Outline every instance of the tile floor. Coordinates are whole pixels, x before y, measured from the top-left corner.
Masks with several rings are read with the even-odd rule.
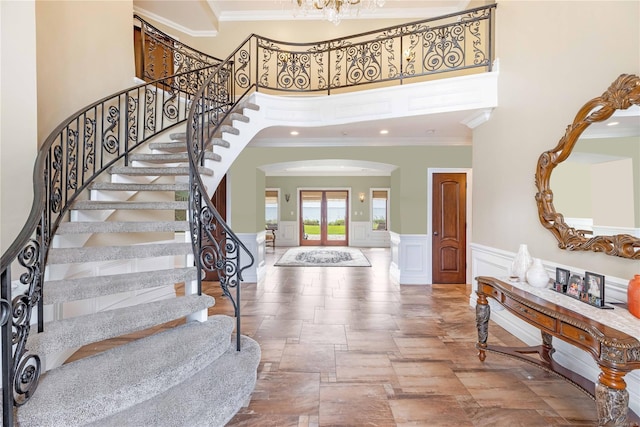
[[[564,381],[522,362],[488,352],[485,363],[478,361],[474,345],[477,339],[474,310],[469,306],[470,285],[401,286],[389,280],[389,249],[363,249],[373,267],[273,267],[286,248],[267,248],[267,278],[260,284],[243,284],[242,305],[243,333],[258,341],[263,349],[257,384],[249,404],[234,417],[229,426],[563,426],[594,426],[597,418],[594,401]],[[492,322],[489,340],[493,344],[522,345],[520,341]],[[230,313],[230,304],[218,296],[211,313]],[[216,285],[208,291],[220,295]]]
[[[267,278],[259,284],[247,283],[242,286],[242,333],[258,341],[263,352],[256,387],[248,405],[240,410],[227,426],[290,426],[294,427],[329,426],[456,426],[526,427],[549,426],[595,426],[597,417],[594,401],[564,381],[523,362],[488,352],[484,364],[478,360],[475,345],[477,339],[474,310],[469,306],[470,285],[400,286],[389,279],[389,249],[362,249],[371,262],[372,267],[277,267],[273,265],[287,249],[275,247],[266,249]],[[86,346],[74,354],[69,361],[95,353],[171,326],[174,322],[149,330]],[[217,283],[205,282],[202,290],[216,298],[216,305],[210,309],[210,314],[233,314],[232,304],[223,296]],[[524,344],[491,321],[489,328],[489,343],[515,346]]]

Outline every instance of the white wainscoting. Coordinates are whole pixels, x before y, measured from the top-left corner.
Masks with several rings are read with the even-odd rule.
[[[400,284],[428,284],[428,262],[429,257],[427,245],[427,235],[401,235],[390,231],[391,262],[389,275]]]
[[[299,230],[297,221],[278,221],[278,230],[276,230],[276,234],[275,247],[290,247],[299,245]]]
[[[254,257],[254,264],[243,272],[243,281],[250,283],[258,283],[264,276],[266,268],[265,261],[265,251],[266,247],[265,242],[266,230],[258,233],[236,233],[236,235],[247,248]],[[244,264],[248,261],[248,256],[241,250],[241,263]]]
[[[473,277],[482,276],[490,276],[499,278],[508,276],[508,271],[516,253],[476,244],[471,244]],[[596,363],[589,354],[558,339],[554,339],[554,359],[560,364],[592,381],[596,382],[600,371]],[[492,320],[528,345],[536,345],[541,344],[541,337],[540,330],[526,323],[510,313],[489,297]],[[628,284],[628,279],[624,279],[606,276],[605,299],[609,302],[626,302],[626,291]],[[640,371],[636,370],[624,376],[630,396],[630,407],[636,414],[640,414]],[[543,259],[542,262],[551,277],[555,277],[555,267],[566,268],[573,273],[584,275],[584,270],[569,266],[548,262]],[[473,283],[473,290],[469,297],[470,305],[475,308],[477,283],[474,278]],[[497,358],[504,357],[496,354],[489,353],[486,357]],[[491,343],[491,327],[489,327],[489,343]]]
[[[372,223],[369,221],[350,221],[349,240],[349,246],[358,247],[390,247],[390,236],[388,231],[378,231],[372,230]]]

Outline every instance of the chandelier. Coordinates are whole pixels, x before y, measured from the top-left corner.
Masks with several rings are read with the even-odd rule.
[[[294,10],[294,17],[298,10],[304,15],[313,11],[318,10],[322,12],[324,18],[336,25],[339,24],[344,16],[357,16],[363,3],[362,0],[295,0],[299,9]],[[365,0],[370,9],[383,6],[386,0]]]

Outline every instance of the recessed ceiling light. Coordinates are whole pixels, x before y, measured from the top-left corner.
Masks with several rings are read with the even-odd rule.
[[[606,124],[608,125],[606,126],[614,126],[619,124],[619,122],[611,122]]]
[[[299,132],[294,130],[295,131],[291,131],[290,134],[291,136],[295,136],[299,135]]]
[[[381,130],[380,133],[381,135],[385,135],[389,133],[389,131],[385,129]]]

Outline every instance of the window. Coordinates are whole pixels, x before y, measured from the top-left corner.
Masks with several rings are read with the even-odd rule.
[[[278,198],[279,192],[276,190],[265,190],[265,225],[267,229],[277,229],[279,208],[278,204],[279,202]]]
[[[389,190],[372,190],[371,202],[372,214],[371,212],[372,224],[372,229],[376,231],[388,231],[388,212]]]

